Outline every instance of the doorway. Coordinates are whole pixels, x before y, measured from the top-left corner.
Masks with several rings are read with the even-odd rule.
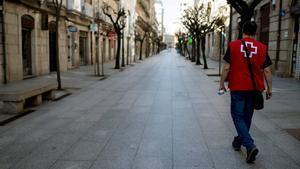
[[[269,15],[270,17],[270,5],[269,3],[261,7],[260,11],[261,13],[261,22],[260,26],[261,24],[260,35],[260,41],[264,44],[268,46],[269,42],[269,31],[270,19]]]
[[[29,76],[32,76],[33,73],[32,68],[32,31],[34,28],[34,20],[31,16],[27,15],[23,15],[21,19],[22,25],[22,55],[23,73],[23,77],[26,78]]]
[[[300,78],[300,16],[296,16],[295,21],[294,31],[295,37],[293,44],[293,49],[292,62],[292,66],[291,75],[296,78]]]
[[[87,33],[82,31],[80,32],[79,43],[79,49],[80,61],[80,65],[87,65]]]
[[[56,54],[57,50],[57,45],[56,36],[57,38],[56,31],[56,23],[53,21],[52,20],[49,24],[49,64],[50,72],[53,72],[57,70],[57,58]]]

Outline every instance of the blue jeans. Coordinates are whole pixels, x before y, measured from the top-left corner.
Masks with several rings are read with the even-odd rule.
[[[253,105],[252,95],[253,95],[251,91],[231,91],[231,115],[236,129],[238,134],[238,137],[242,145],[246,147],[247,151],[255,147],[254,142],[249,132],[253,115],[254,110]]]

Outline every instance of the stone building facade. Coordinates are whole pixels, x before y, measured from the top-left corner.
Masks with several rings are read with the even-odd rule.
[[[7,82],[12,82],[25,79],[43,75],[56,71],[57,64],[56,53],[56,22],[53,1],[37,1],[39,0],[24,1],[6,0],[4,8],[5,24],[5,37],[6,59],[7,65],[5,70],[6,74]],[[69,1],[63,0],[63,9],[60,11],[62,16],[59,22],[59,47],[60,67],[61,71],[65,71],[69,69],[76,68],[82,65],[92,64],[94,59],[92,58],[91,43],[92,36],[90,32],[90,26],[93,21],[92,5],[90,0],[85,2],[73,0]],[[3,75],[0,79],[4,79]]]
[[[143,55],[141,57],[142,59],[150,56],[154,54],[156,52],[154,52],[157,47],[157,46],[154,40],[158,38],[158,24],[156,19],[155,12],[154,0],[137,0],[136,9],[136,14],[137,16],[135,30],[135,35],[136,49],[137,53],[136,58],[140,58],[140,54],[141,54]],[[145,37],[144,41],[140,40],[144,38]],[[142,52],[140,53],[141,49],[142,46]]]
[[[209,10],[211,14],[210,15],[212,19],[214,16],[222,14],[226,20],[224,20],[224,27],[218,29],[213,32],[208,33],[206,36],[206,56],[211,58],[215,60],[219,60],[221,56],[223,56],[227,47],[227,37],[225,28],[229,26],[229,7],[227,4],[226,0],[215,1],[211,0],[207,0],[207,2],[205,5]]]
[[[273,62],[273,71],[276,75],[286,77],[294,77],[299,79],[300,75],[300,52],[299,29],[299,24],[300,4],[299,0],[276,0],[272,1],[264,0],[256,7],[255,12],[253,19],[257,22],[258,26],[258,30],[256,35],[256,39],[260,40],[268,46],[268,51],[271,58]],[[232,27],[233,31],[232,35],[232,39],[237,39],[238,33],[238,28],[239,14],[233,11],[232,23]]]
[[[0,83],[6,83],[6,76],[4,72],[6,68],[4,67],[6,66],[4,58],[7,58],[5,57],[4,56],[4,46],[5,48],[3,41],[4,43],[4,28],[3,30],[4,26],[4,22],[3,18],[4,14],[3,7],[3,1],[1,1],[0,4],[0,77],[2,77],[4,78],[0,78]]]
[[[95,74],[99,75],[100,63],[114,60],[116,56],[117,38],[112,24],[108,17],[103,13],[103,6],[107,5],[114,11],[118,11],[122,6],[126,11],[127,16],[126,23],[126,27],[124,31],[124,53],[127,64],[132,63],[137,55],[135,44],[137,42],[135,32],[141,32],[147,28],[152,27],[153,20],[155,15],[154,4],[153,0],[123,0],[62,0],[63,6],[61,12],[61,17],[59,23],[59,44],[60,70],[65,71],[87,65],[95,65]],[[0,15],[0,24],[6,29],[0,29],[1,36],[0,47],[0,63],[1,67],[0,72],[0,82],[4,84],[5,78],[8,83],[34,77],[45,75],[56,71],[57,66],[56,53],[56,21],[53,0],[6,0],[1,2],[6,4],[1,6],[4,16]],[[144,51],[144,57],[150,55],[150,35],[143,45]],[[2,43],[2,37],[5,37],[5,43]],[[6,45],[2,48],[3,44]]]
[[[135,49],[135,40],[134,31],[136,19],[135,6],[136,8],[136,0],[122,0],[121,2],[121,6],[124,7],[125,10],[127,15],[126,20],[126,26],[124,30],[124,54],[126,59],[125,60],[126,64],[130,64],[134,62],[134,57],[136,52]]]

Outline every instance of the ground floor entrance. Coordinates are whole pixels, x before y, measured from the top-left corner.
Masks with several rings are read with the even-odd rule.
[[[79,49],[80,61],[80,65],[86,65],[88,64],[87,47],[88,38],[86,37],[88,37],[87,32],[80,31],[79,44]]]
[[[31,16],[27,15],[23,15],[21,21],[22,19],[22,55],[23,73],[23,77],[26,78],[29,76],[31,76],[33,74],[32,61],[32,33],[34,26],[34,20]]]
[[[49,68],[50,72],[53,72],[57,70],[57,58],[56,54],[57,50],[57,45],[56,36],[57,38],[56,31],[56,23],[54,22],[50,22],[49,25]]]
[[[296,78],[300,78],[300,38],[300,17],[298,16],[296,17],[295,18],[294,34],[293,47],[291,69],[291,75]]]

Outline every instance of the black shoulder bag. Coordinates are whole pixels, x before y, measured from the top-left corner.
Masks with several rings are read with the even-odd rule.
[[[257,89],[254,77],[254,75],[250,59],[249,55],[250,55],[249,51],[248,50],[244,40],[242,40],[242,43],[244,47],[244,49],[246,53],[248,65],[248,67],[251,77],[254,89],[253,94],[253,105],[254,109],[259,110],[263,109],[264,107],[264,99],[262,93],[262,92]]]

